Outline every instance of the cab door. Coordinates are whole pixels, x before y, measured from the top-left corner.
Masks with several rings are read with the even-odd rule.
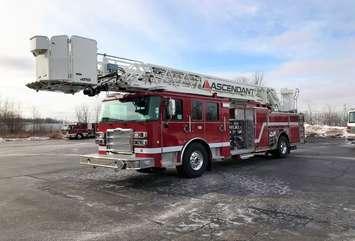
[[[204,113],[204,102],[201,100],[191,100],[191,109],[190,122],[191,128],[190,139],[199,137],[200,138],[205,139],[205,132]]]
[[[210,101],[206,101],[205,104],[205,139],[210,143],[221,143],[229,141],[227,137],[228,132],[227,131],[227,120],[228,120],[224,114],[223,109],[220,107],[222,106],[220,102]]]
[[[163,108],[162,115],[162,122],[161,131],[162,129],[161,146],[164,147],[175,147],[184,145],[186,137],[186,133],[188,126],[188,116],[184,112],[186,113],[186,105],[185,101],[181,98],[171,98],[174,99],[176,104],[175,115],[173,116],[169,116],[166,105],[164,103]]]
[[[192,100],[188,98],[181,99],[181,104],[179,104],[180,99],[176,98],[176,117],[169,117],[166,115],[167,111],[163,114],[162,129],[162,146],[183,146],[192,139],[196,138],[200,138],[205,139],[205,134],[204,111],[204,104],[202,100]]]

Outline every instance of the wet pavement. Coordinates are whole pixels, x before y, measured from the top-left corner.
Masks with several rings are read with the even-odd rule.
[[[173,169],[162,173],[144,174],[133,171],[114,172],[110,170],[79,167],[77,154],[95,153],[96,148],[92,140],[74,141],[29,141],[0,143],[0,240],[232,240],[236,241],[249,240],[355,240],[355,147],[344,144],[343,140],[333,139],[318,139],[302,146],[285,159],[277,159],[258,157],[240,161],[232,160],[214,163],[211,171],[196,179],[180,179]]]

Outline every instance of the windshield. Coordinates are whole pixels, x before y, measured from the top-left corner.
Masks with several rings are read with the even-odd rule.
[[[103,102],[103,104],[100,116],[100,122],[123,121],[144,121],[155,120],[159,119],[159,115],[160,97],[156,96],[152,96],[148,97],[140,97],[127,99],[107,101]]]
[[[349,123],[355,123],[355,112],[350,112],[349,115]]]
[[[65,131],[69,130],[69,126],[67,125],[63,125],[61,128],[62,131]]]

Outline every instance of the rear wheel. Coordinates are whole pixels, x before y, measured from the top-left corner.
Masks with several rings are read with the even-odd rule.
[[[76,140],[77,138],[78,140],[83,139],[83,135],[81,134],[77,134],[76,136]]]
[[[277,145],[277,149],[272,152],[273,156],[278,158],[282,158],[286,157],[289,153],[290,151],[290,147],[288,139],[286,136],[283,135],[279,137],[278,143]]]
[[[199,143],[191,143],[186,149],[183,156],[182,161],[182,165],[177,167],[177,171],[181,176],[189,178],[193,178],[201,176],[206,170],[208,161],[208,155],[206,150],[204,146]]]

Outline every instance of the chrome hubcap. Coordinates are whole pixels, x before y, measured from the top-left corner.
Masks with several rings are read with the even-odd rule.
[[[203,157],[202,153],[198,151],[194,151],[191,155],[190,158],[190,162],[191,168],[195,171],[196,171],[200,170],[203,164]]]
[[[284,155],[287,154],[287,148],[288,150],[287,143],[284,141],[283,140],[280,144],[281,153]]]

